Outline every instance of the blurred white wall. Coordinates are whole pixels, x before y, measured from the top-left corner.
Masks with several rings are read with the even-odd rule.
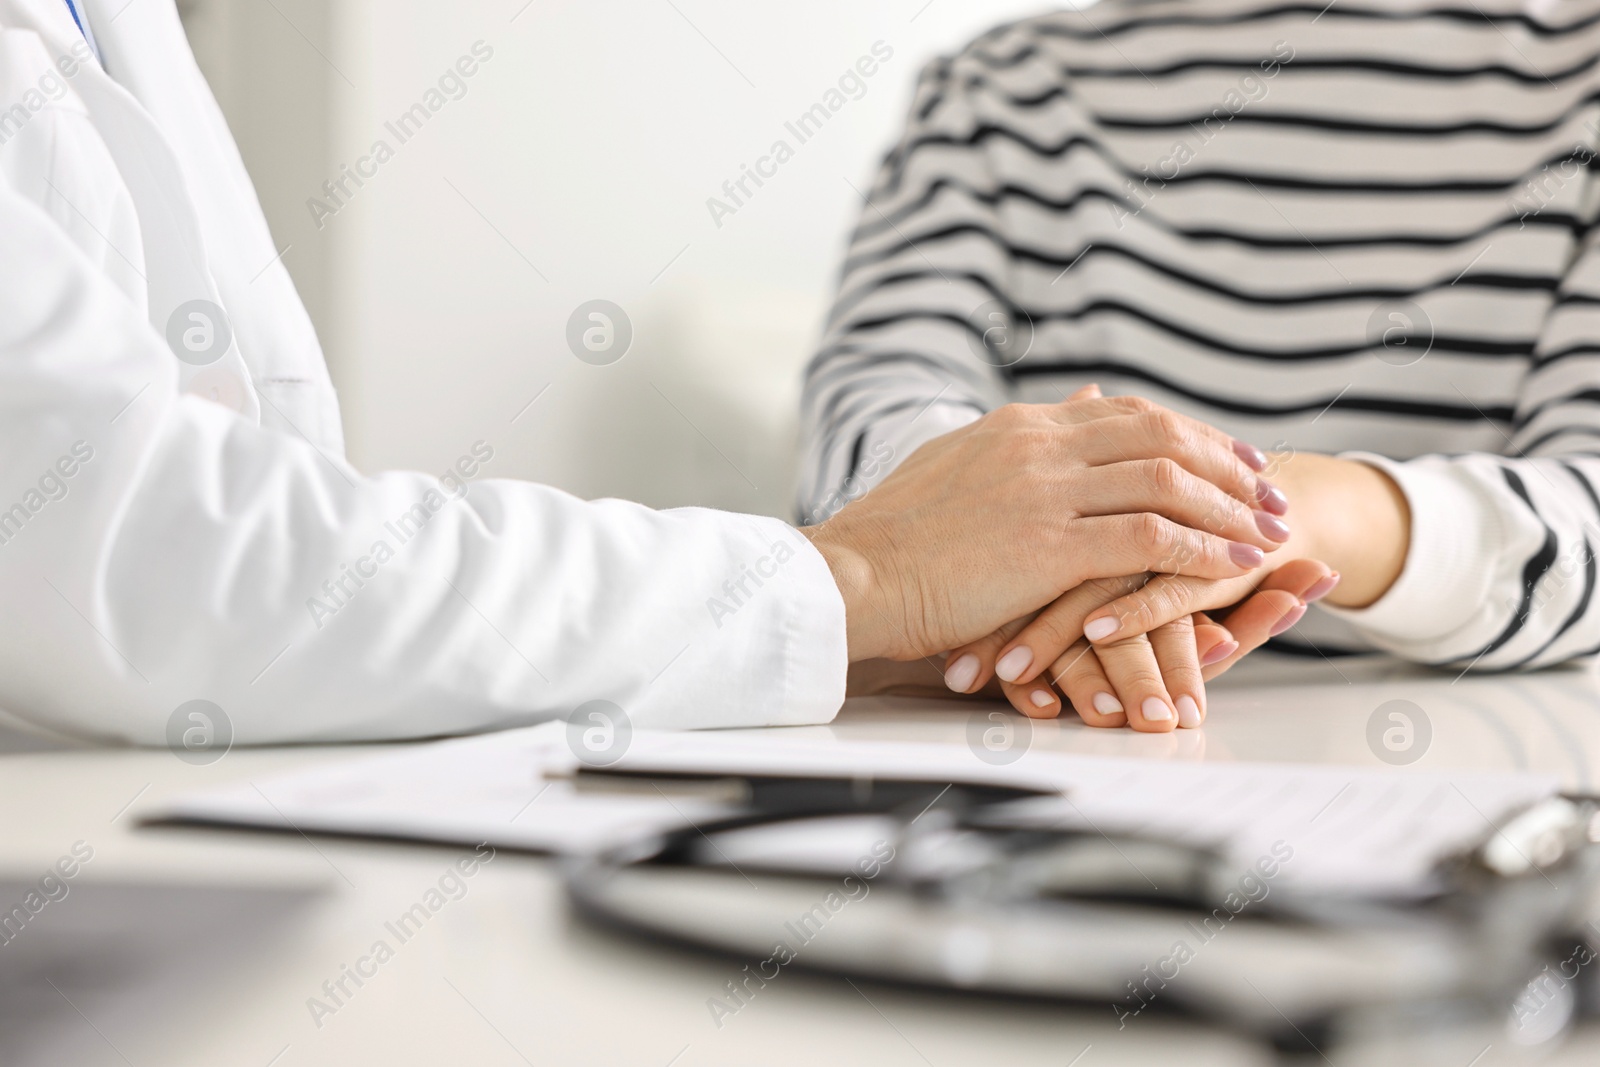
[[[1040,10],[1040,0],[367,0],[181,0],[190,32],[259,187],[280,248],[314,316],[343,398],[351,458],[366,471],[404,466],[439,471],[480,439],[497,450],[488,474],[542,480],[586,497],[621,495],[659,506],[692,503],[789,516],[799,369],[813,347],[859,198],[901,122],[918,67],[995,23]],[[634,324],[627,356],[607,367],[580,362],[566,344],[567,319],[579,304],[600,297],[622,306]],[[894,53],[804,145],[784,126],[820,100],[875,44]],[[795,156],[718,227],[706,203],[782,138]],[[474,74],[445,84],[444,103],[404,144],[389,127],[478,45]],[[394,151],[360,187],[336,201],[320,187],[369,155],[380,140]]]

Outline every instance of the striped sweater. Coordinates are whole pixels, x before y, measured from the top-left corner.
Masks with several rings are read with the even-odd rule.
[[[1391,473],[1413,509],[1412,545],[1401,577],[1377,604],[1355,612],[1321,608],[1297,631],[1320,650],[1379,648],[1416,661],[1480,670],[1525,669],[1600,650],[1595,550],[1600,543],[1600,171],[1600,0],[1111,0],[998,28],[923,71],[905,132],[884,162],[852,240],[823,342],[806,373],[801,515],[814,522],[862,492],[920,444],[1008,401],[1053,402],[1091,380],[1112,393],[1138,393],[1264,447],[1360,456]]]

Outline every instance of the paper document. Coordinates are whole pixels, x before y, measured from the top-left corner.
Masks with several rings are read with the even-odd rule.
[[[1438,861],[1478,846],[1508,815],[1559,791],[1556,777],[1524,773],[1414,772],[1333,766],[1242,763],[1180,763],[1070,755],[1035,749],[1008,765],[987,764],[964,745],[840,740],[807,731],[753,730],[686,733],[638,732],[612,769],[667,775],[774,775],[909,778],[1027,787],[1054,795],[1014,803],[1009,818],[1021,824],[1081,829],[1111,835],[1149,836],[1216,849],[1243,868],[1288,847],[1294,855],[1275,877],[1308,889],[1404,894],[1421,891]],[[562,723],[447,741],[181,797],[147,818],[502,847],[575,854],[606,848],[641,832],[707,821],[730,809],[716,802],[643,787],[625,796],[577,792],[571,777],[578,765]]]
[[[465,845],[488,843],[496,847],[558,853],[581,853],[609,845],[633,833],[711,817],[720,808],[687,799],[619,796],[576,796],[570,777],[546,777],[549,770],[569,775],[575,763],[559,723],[535,727],[442,741],[242,784],[185,795],[161,808],[140,812],[148,821],[168,820]]]

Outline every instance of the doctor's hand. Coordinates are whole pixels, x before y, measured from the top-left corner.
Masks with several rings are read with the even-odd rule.
[[[1235,579],[1252,573],[1276,544],[1274,518],[1254,508],[1272,492],[1244,459],[1260,454],[1208,426],[1142,400],[1083,395],[1055,405],[1010,405],[922,446],[879,486],[825,523],[803,531],[827,561],[845,602],[850,659],[908,659],[934,655],[982,637],[1093,579],[1163,570],[1200,578]]]

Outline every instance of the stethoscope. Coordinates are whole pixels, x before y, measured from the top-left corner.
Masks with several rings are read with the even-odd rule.
[[[1187,1017],[1263,1040],[1287,1059],[1320,1057],[1382,1037],[1425,1034],[1437,1040],[1441,1063],[1456,1064],[1456,1044],[1477,1036],[1489,1043],[1547,1046],[1600,1006],[1600,937],[1585,933],[1585,909],[1596,874],[1597,805],[1589,798],[1554,798],[1507,821],[1475,851],[1442,864],[1444,888],[1424,902],[1341,899],[1276,887],[1258,895],[1225,855],[1181,842],[1042,825],[1023,813],[1044,794],[1032,789],[910,778],[658,775],[594,768],[578,773],[578,788],[647,790],[719,800],[722,813],[566,863],[569,900],[589,920],[638,936],[734,957],[750,997],[793,967],[872,981],[1055,1002],[1106,1015],[1124,1029],[1160,1015]],[[1427,1064],[1427,1048],[1412,1044],[1401,1061]]]

